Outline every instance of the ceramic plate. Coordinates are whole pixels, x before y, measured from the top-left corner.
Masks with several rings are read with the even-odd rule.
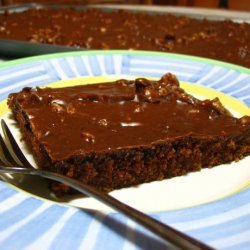
[[[174,54],[137,51],[94,51],[58,54],[19,60],[3,64],[0,68],[0,109],[0,114],[8,118],[6,100],[8,93],[17,91],[26,86],[39,86],[44,85],[61,86],[108,81],[121,78],[127,78],[132,79],[139,76],[158,78],[167,72],[175,73],[183,86],[188,92],[200,98],[213,98],[218,96],[224,104],[237,116],[250,115],[250,70],[245,68],[212,60]],[[156,249],[163,248],[162,243],[120,214],[112,212],[106,207],[90,198],[73,197],[60,204],[46,200],[50,197],[45,184],[33,178],[22,179],[15,177],[18,188],[0,181],[0,217],[0,243],[1,249],[20,248],[35,249],[43,247],[43,249],[102,249],[105,241],[105,249]],[[135,187],[112,192],[113,196],[137,208],[149,213],[153,216],[217,248],[244,248],[248,246],[250,237],[250,206],[249,202],[250,158],[248,157],[237,163],[224,165],[164,181],[146,184]],[[11,127],[16,131],[18,137],[18,129]]]

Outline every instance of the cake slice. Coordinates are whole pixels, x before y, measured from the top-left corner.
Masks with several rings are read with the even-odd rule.
[[[9,94],[8,103],[21,129],[24,138],[31,147],[40,168],[60,173],[72,177],[106,192],[116,189],[153,181],[184,175],[190,172],[238,160],[250,154],[250,116],[245,116],[239,119],[233,117],[227,109],[222,106],[218,99],[201,101],[190,95],[180,88],[179,83],[175,76],[169,73],[156,82],[142,78],[131,81],[122,79],[115,82],[59,88],[25,88],[18,93]],[[68,187],[61,185],[54,185],[56,192],[69,192]]]

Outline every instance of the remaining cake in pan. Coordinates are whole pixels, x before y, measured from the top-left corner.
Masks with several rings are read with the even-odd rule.
[[[175,76],[171,74],[166,74],[158,81],[151,81],[143,78],[139,78],[133,81],[119,80],[115,82],[60,88],[25,88],[19,93],[10,94],[8,104],[12,110],[21,128],[24,138],[30,145],[38,161],[38,167],[66,175],[96,187],[103,191],[107,191],[181,175],[204,168],[239,160],[243,157],[250,154],[250,117],[246,116],[239,119],[233,117],[220,103],[218,99],[201,101],[188,94],[181,88]],[[67,187],[63,186],[57,187],[57,193],[67,191]]]
[[[84,48],[85,49],[123,49],[146,50],[180,53],[216,59],[248,67],[250,67],[250,23],[237,23],[229,20],[221,21],[203,20],[193,19],[183,16],[177,16],[165,14],[131,12],[125,11],[106,11],[95,9],[90,9],[85,11],[81,11],[72,9],[60,8],[62,9],[35,9],[17,13],[7,13],[0,15],[0,39],[11,39],[28,41],[34,43],[40,43],[64,45]]]

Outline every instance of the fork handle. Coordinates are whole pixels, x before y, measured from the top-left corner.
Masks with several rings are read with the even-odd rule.
[[[183,249],[197,250],[203,249],[205,250],[214,249],[209,246],[161,222],[123,203],[109,195],[98,190],[77,180],[52,172],[42,170],[34,169],[28,169],[16,167],[6,167],[0,166],[0,173],[15,173],[32,175],[41,176],[52,180],[61,182],[90,197],[94,198],[117,211],[118,211],[125,215],[129,218],[146,228],[153,233],[162,239],[175,245]]]

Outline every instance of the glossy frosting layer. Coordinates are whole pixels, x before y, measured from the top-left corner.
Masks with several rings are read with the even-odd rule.
[[[108,83],[61,88],[26,88],[19,93],[10,95],[9,101],[16,100],[28,118],[33,132],[41,143],[45,146],[50,155],[54,159],[64,159],[72,155],[83,154],[91,152],[106,151],[128,147],[148,146],[178,137],[189,136],[206,138],[210,136],[221,136],[240,133],[250,126],[249,117],[238,119],[234,118],[221,105],[218,100],[210,101],[200,101],[189,95],[179,88],[179,83],[173,75],[167,74],[158,81],[151,81],[141,78],[134,81],[120,80],[112,83]]]
[[[103,11],[95,9],[81,12],[73,9],[43,9],[37,10],[33,9],[24,12],[0,15],[0,39],[4,38],[22,40],[37,43],[55,44],[79,47],[87,49],[125,49],[148,50],[180,53],[216,59],[250,67],[250,23],[235,23],[229,20],[221,21],[201,20],[193,19],[183,16],[176,16],[165,14],[152,14],[121,11]]]

